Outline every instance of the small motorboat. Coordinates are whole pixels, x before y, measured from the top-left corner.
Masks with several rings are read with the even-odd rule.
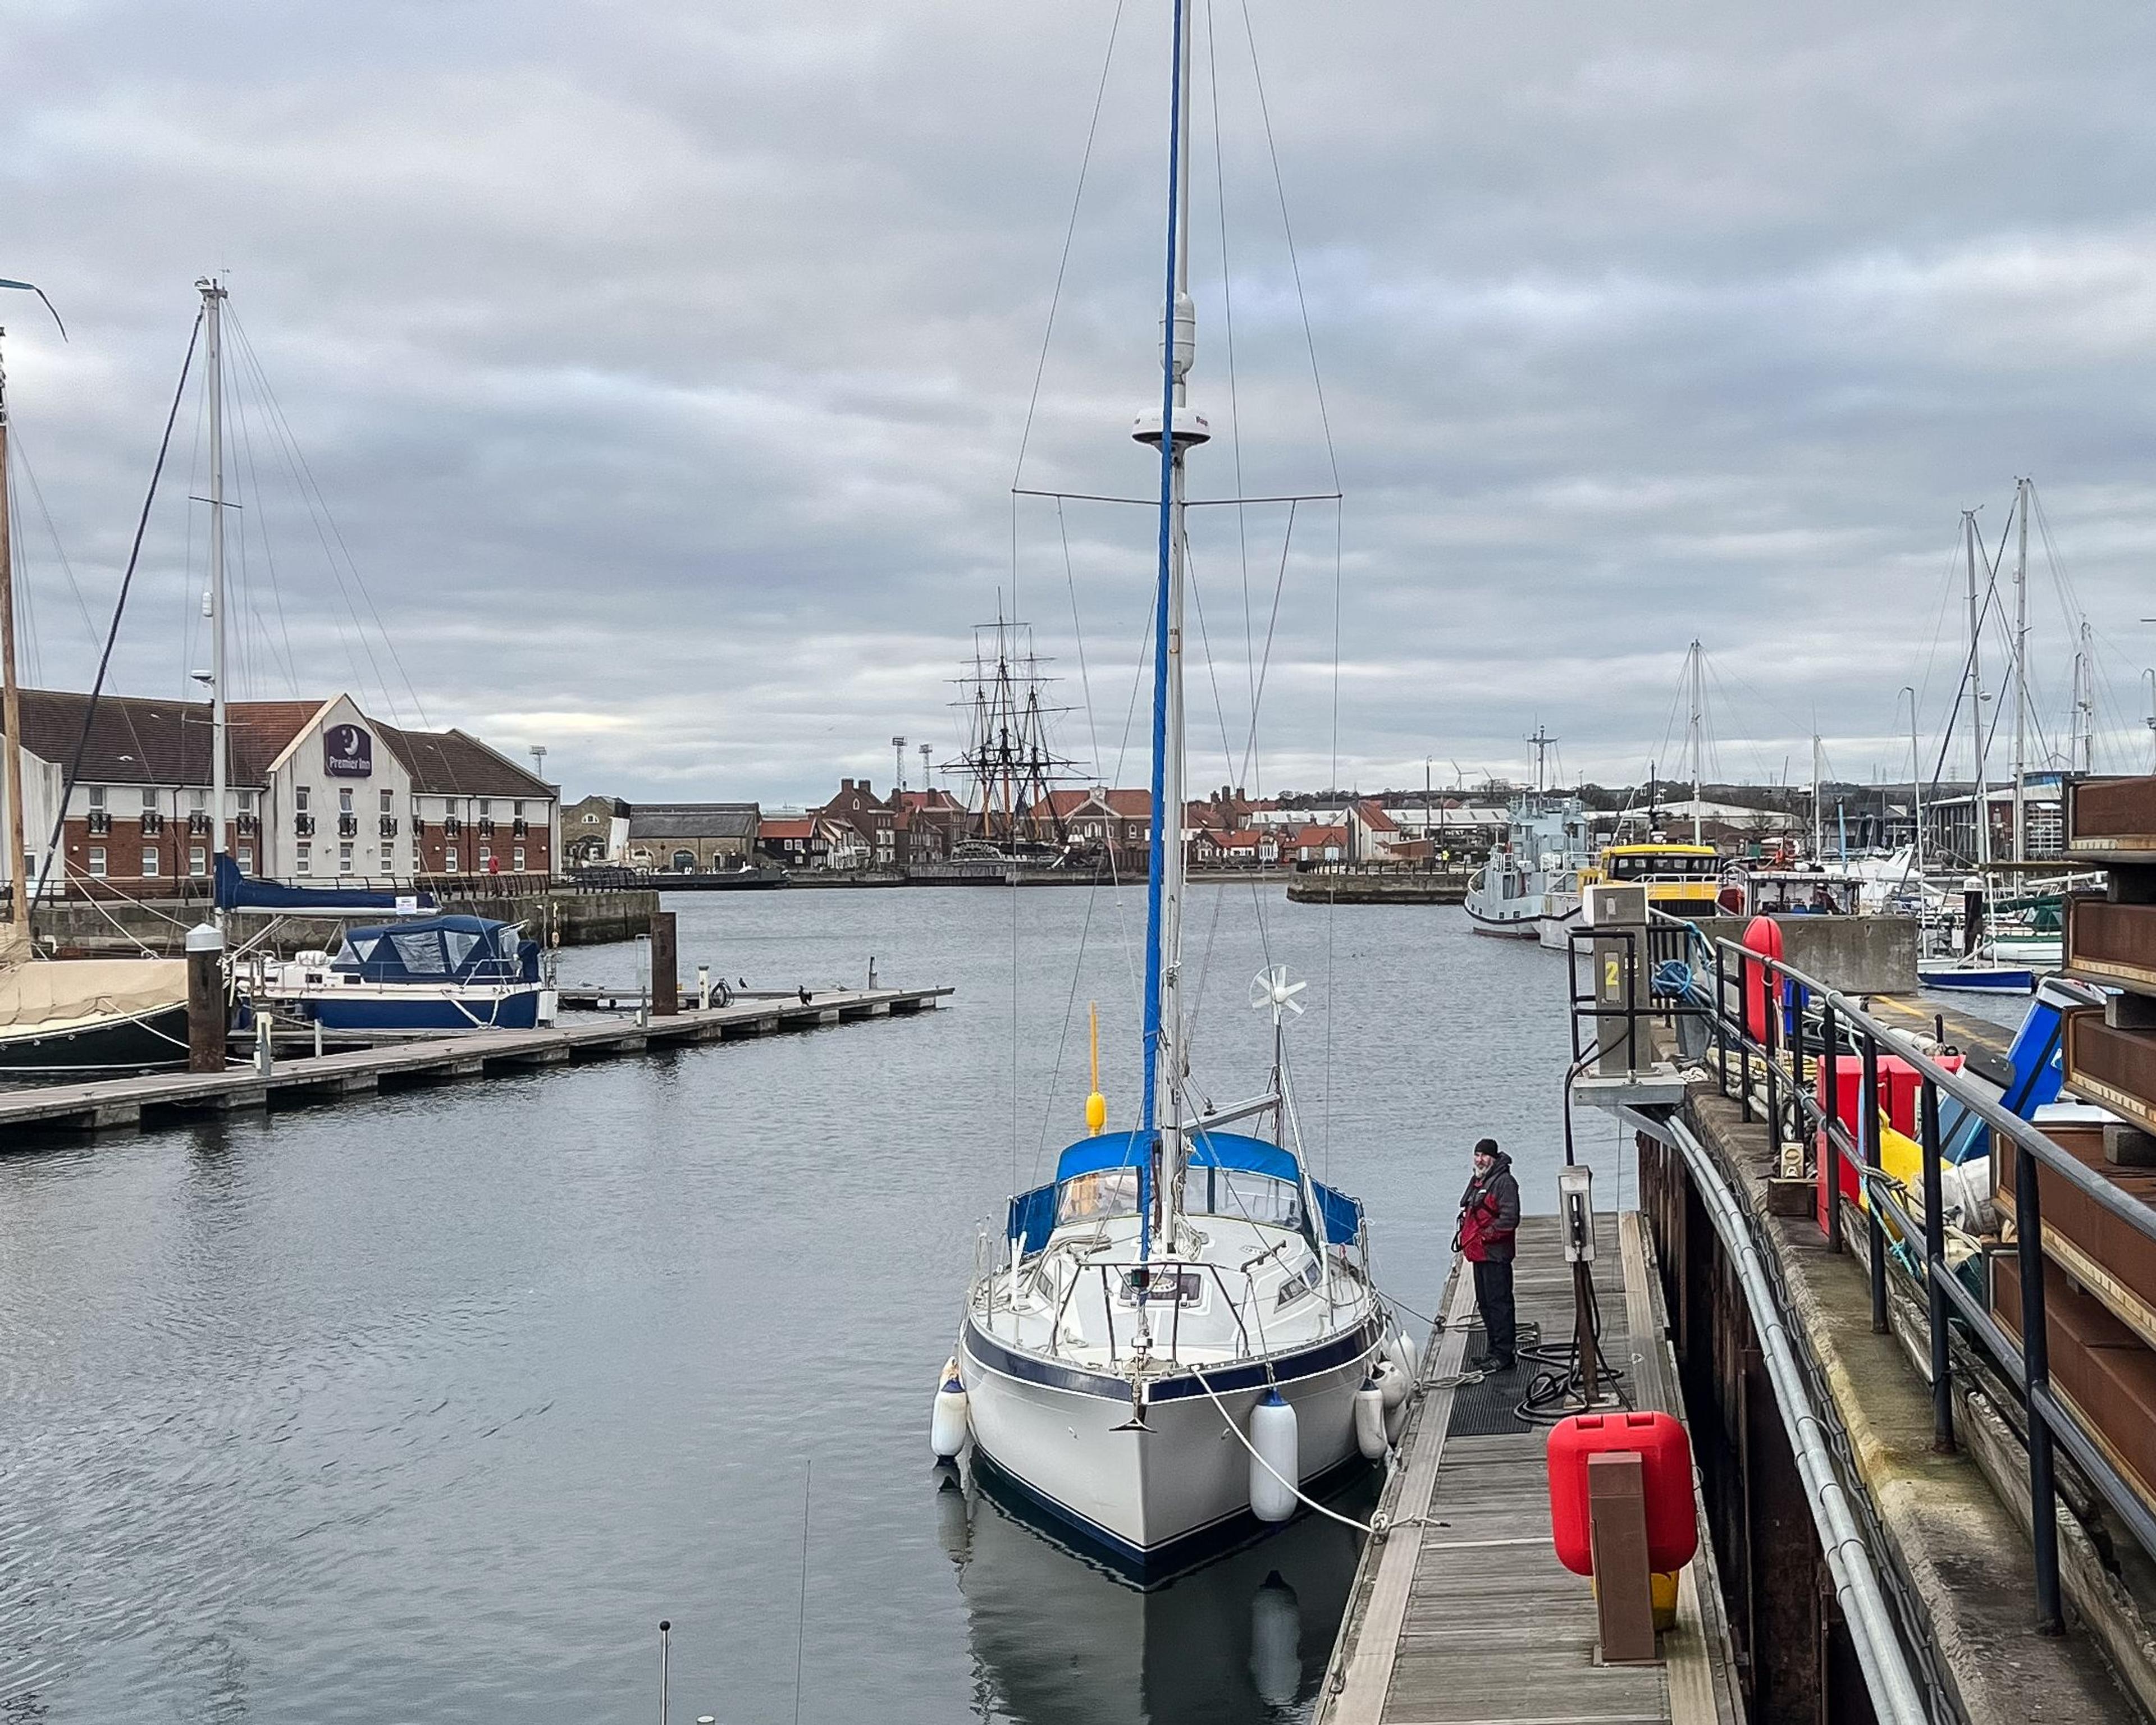
[[[255,1006],[333,1031],[449,1033],[485,1029],[526,1029],[552,1020],[555,993],[542,982],[539,943],[523,937],[517,926],[466,915],[450,915],[346,930],[336,954],[303,952],[292,960],[263,959],[244,980],[244,993]]]

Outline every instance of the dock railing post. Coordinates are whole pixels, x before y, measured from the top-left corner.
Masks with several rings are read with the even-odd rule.
[[[700,964],[697,968],[698,1000],[700,1011],[709,1011],[711,1004],[711,986],[709,964]]]
[[[1774,971],[1763,962],[1762,968],[1763,983],[1763,1060],[1767,1120],[1773,1164],[1779,1172],[1782,1147],[1782,1127],[1779,1060],[1782,982]]]
[[[228,1017],[223,965],[225,942],[221,930],[204,923],[188,929],[184,943],[187,993],[188,1070],[193,1073],[220,1072],[226,1070]]]
[[[274,1073],[274,1020],[271,1014],[258,1006],[255,1012],[254,1025],[256,1034],[254,1064],[258,1075],[266,1077]]]
[[[1878,1204],[1872,1190],[1872,1178],[1881,1165],[1881,1108],[1876,1037],[1867,1029],[1863,1043],[1863,1081],[1861,1140],[1866,1174],[1859,1185],[1868,1220],[1869,1269],[1872,1332],[1885,1335],[1889,1328],[1885,1264],[1885,1235]],[[1839,1201],[1838,1180],[1834,1197]]]
[[[2030,1483],[2032,1538],[2038,1603],[2038,1631],[2049,1636],[2064,1633],[2060,1586],[2052,1432],[2039,1396],[2049,1399],[2048,1343],[2042,1230],[2037,1161],[2025,1146],[2015,1148],[2015,1204],[2022,1327],[2023,1382]]]
[[[1920,1096],[1927,1291],[1928,1295],[1930,1358],[1934,1425],[1933,1450],[1949,1454],[1956,1449],[1953,1421],[1948,1300],[1943,1280],[1950,1272],[1946,1262],[1939,1118],[1936,1085],[1928,1073],[1922,1080]]]
[[[1725,953],[1718,939],[1714,948],[1716,977],[1714,999],[1715,1005],[1713,1025],[1717,1053],[1717,1079],[1720,1094],[1726,1098],[1729,1092],[1727,1065],[1728,1051],[1727,1022],[1727,1002]]]
[[[1830,1000],[1822,1009],[1822,1043],[1824,1065],[1820,1068],[1824,1117],[1820,1145],[1818,1176],[1826,1189],[1829,1199],[1825,1208],[1825,1226],[1829,1250],[1838,1253],[1844,1249],[1839,1200],[1841,1160],[1834,1131],[1839,1121],[1840,1083],[1838,1018]]]
[[[1748,953],[1740,949],[1738,960],[1738,995],[1740,1113],[1742,1121],[1748,1124],[1752,1119],[1751,1085],[1751,1037],[1748,1019],[1748,974],[1751,960]]]

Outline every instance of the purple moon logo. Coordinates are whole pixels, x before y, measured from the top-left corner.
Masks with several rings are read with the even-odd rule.
[[[372,737],[367,730],[354,725],[344,724],[330,726],[324,734],[325,773],[332,777],[367,778],[372,775]]]

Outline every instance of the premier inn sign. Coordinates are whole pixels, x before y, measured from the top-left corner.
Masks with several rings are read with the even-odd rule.
[[[325,773],[330,777],[371,778],[372,767],[372,739],[367,729],[346,724],[332,726],[324,732]]]

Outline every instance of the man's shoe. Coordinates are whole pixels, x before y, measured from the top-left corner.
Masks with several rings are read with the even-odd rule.
[[[1493,1353],[1485,1352],[1467,1362],[1468,1369],[1478,1372],[1487,1373],[1498,1368],[1497,1357]]]
[[[1493,1375],[1510,1373],[1517,1368],[1516,1357],[1507,1355],[1501,1357],[1493,1356],[1489,1369]]]

